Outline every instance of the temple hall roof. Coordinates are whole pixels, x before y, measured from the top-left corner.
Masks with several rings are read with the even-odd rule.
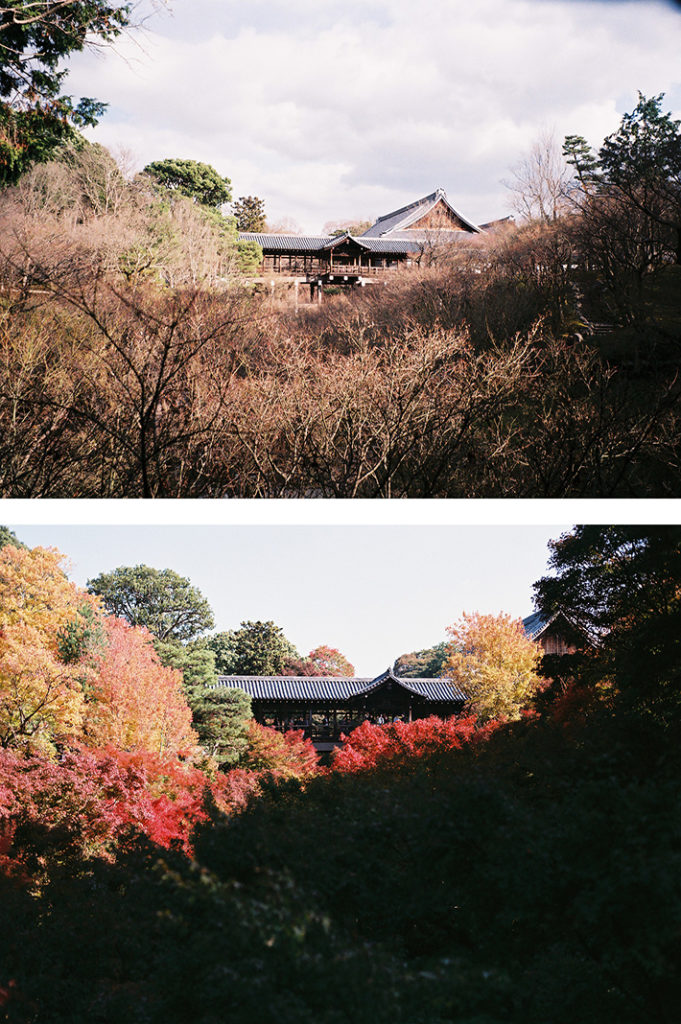
[[[368,695],[390,682],[415,695],[432,702],[465,702],[466,696],[454,683],[446,679],[396,677],[391,670],[387,670],[375,678],[357,677],[237,676],[218,676],[218,686],[242,689],[256,700],[273,700],[310,702],[319,701],[344,701]]]
[[[472,233],[480,233],[481,229],[450,204],[443,189],[439,188],[436,191],[399,209],[381,217],[360,237],[364,238],[392,236],[396,233],[401,233],[410,228],[416,222],[425,216],[441,202],[451,214],[463,224],[465,229]],[[442,232],[434,230],[433,235],[441,236]],[[452,235],[460,233],[452,230]]]

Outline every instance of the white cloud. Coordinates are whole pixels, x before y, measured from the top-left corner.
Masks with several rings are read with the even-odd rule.
[[[681,14],[657,3],[585,3],[520,0],[430,0],[425,9],[409,0],[285,0],[192,0],[191,4],[177,0],[173,18],[155,17],[140,47],[132,38],[119,43],[118,53],[79,56],[72,64],[70,90],[110,101],[110,111],[93,135],[106,145],[120,144],[137,151],[142,163],[172,155],[207,161],[232,178],[235,194],[261,194],[273,219],[289,215],[316,231],[325,221],[346,215],[378,215],[441,184],[461,210],[481,221],[505,213],[506,196],[500,180],[544,124],[554,125],[558,135],[581,133],[596,143],[616,127],[621,113],[635,104],[637,88],[646,93],[671,92],[681,86],[678,60]]]

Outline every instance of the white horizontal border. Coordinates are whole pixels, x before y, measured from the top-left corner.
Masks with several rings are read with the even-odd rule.
[[[476,526],[594,524],[681,524],[681,499],[468,499],[426,500],[301,499],[159,500],[137,499],[4,499],[0,504],[0,522],[18,525],[41,525],[46,524],[106,526],[145,525],[208,526],[250,525],[254,526],[317,525]]]

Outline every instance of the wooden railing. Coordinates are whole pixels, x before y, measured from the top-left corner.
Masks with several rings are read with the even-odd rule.
[[[290,265],[286,263],[275,267],[270,264],[266,264],[262,267],[260,272],[263,277],[272,276],[312,276],[330,275],[337,278],[352,277],[378,276],[392,274],[405,267],[405,263],[401,263],[391,266],[375,266],[357,265],[351,266],[336,264],[332,266],[328,264],[305,265],[301,263],[294,263]]]

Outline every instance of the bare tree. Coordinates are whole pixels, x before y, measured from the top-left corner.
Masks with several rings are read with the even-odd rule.
[[[512,192],[511,206],[524,220],[537,220],[547,223],[557,220],[567,209],[566,192],[571,173],[555,135],[547,129],[543,129],[528,151],[510,169],[512,177],[501,183]]]

